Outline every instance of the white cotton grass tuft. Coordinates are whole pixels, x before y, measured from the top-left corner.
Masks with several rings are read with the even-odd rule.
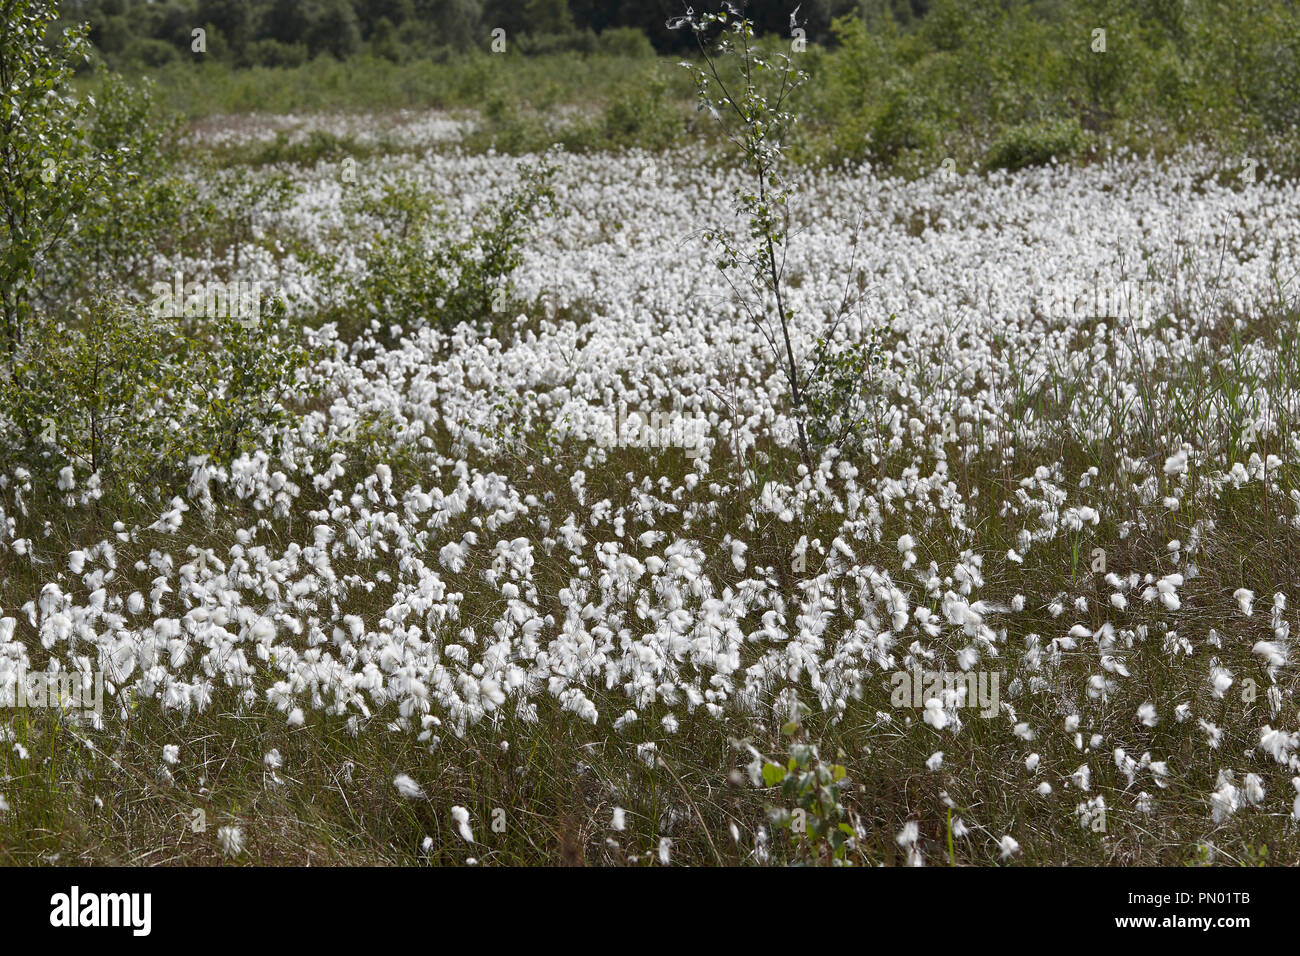
[[[1221,824],[1236,813],[1241,804],[1241,792],[1231,779],[1230,773],[1220,772],[1218,787],[1210,796],[1212,818],[1215,824]]]
[[[1137,714],[1137,721],[1147,727],[1156,727],[1158,720],[1156,709],[1153,703],[1148,701],[1142,704],[1139,708]]]
[[[470,819],[468,809],[462,806],[452,806],[451,813],[456,831],[460,838],[469,843],[475,842],[469,821]]]
[[[408,799],[418,799],[424,797],[424,792],[422,788],[413,778],[406,774],[402,773],[395,776],[393,783],[399,794]]]
[[[937,698],[932,697],[925,701],[923,718],[926,723],[938,730],[942,730],[949,724],[949,719],[941,701]]]
[[[229,857],[239,857],[245,850],[245,837],[243,828],[233,825],[219,827],[217,837],[222,853]]]
[[[670,865],[671,861],[672,845],[672,839],[668,837],[661,837],[658,844],[658,858],[661,865],[666,866]]]
[[[918,845],[919,841],[919,825],[917,821],[907,821],[895,838],[898,845],[906,851],[906,863],[910,866],[922,866],[925,862]]]
[[[1005,861],[1021,853],[1021,848],[1019,843],[1010,835],[1004,835],[999,842],[1000,858]]]
[[[1258,774],[1248,772],[1243,782],[1243,796],[1246,804],[1250,806],[1257,806],[1264,802],[1265,792],[1263,780]]]
[[[1252,648],[1252,653],[1256,654],[1263,658],[1271,674],[1287,664],[1289,656],[1288,648],[1280,641],[1264,641],[1256,641]]]
[[[905,847],[914,845],[919,838],[919,824],[915,821],[908,821],[904,823],[903,829],[896,835],[896,841],[899,846]]]

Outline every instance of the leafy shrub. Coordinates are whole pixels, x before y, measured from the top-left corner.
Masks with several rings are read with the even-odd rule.
[[[131,85],[115,74],[106,74],[86,138],[100,175],[96,189],[87,199],[62,241],[48,246],[38,303],[49,314],[66,316],[71,308],[108,287],[127,291],[149,273],[155,257],[177,251],[191,233],[195,218],[191,215],[197,196],[194,186],[176,173],[180,127],[175,117],[160,114],[155,102],[153,86],[147,79]]]
[[[886,357],[881,346],[881,330],[875,329],[864,341],[855,343],[836,342],[833,338],[819,338],[812,365],[805,379],[804,395],[807,406],[807,425],[810,444],[818,450],[829,447],[840,448],[852,437],[858,434],[869,414],[876,410],[879,396],[876,375]]]
[[[255,41],[247,45],[242,59],[242,65],[278,68],[287,68],[300,67],[309,60],[309,51],[303,43],[285,43],[269,38]]]
[[[757,755],[749,767],[750,778],[757,786],[776,790],[785,801],[785,805],[769,806],[768,817],[776,829],[787,833],[794,865],[853,865],[848,855],[857,840],[857,832],[838,796],[850,785],[845,767],[822,759],[816,745],[802,740],[801,725],[797,719],[783,726],[783,732],[791,738],[786,761],[778,762]]]
[[[9,25],[0,35],[0,58],[11,72],[12,93],[0,103],[0,154],[5,155],[5,175],[0,177],[0,348],[11,353],[22,341],[37,311],[64,317],[75,302],[103,288],[131,288],[152,256],[166,251],[165,236],[178,234],[192,190],[174,174],[177,124],[158,115],[148,83],[132,86],[110,74],[103,77],[100,97],[77,99],[71,91],[71,62],[88,54],[83,29],[71,28],[55,47],[41,42],[55,14],[51,3],[13,0]]]
[[[47,322],[36,325],[32,336],[19,347],[0,386],[0,419],[7,420],[7,452],[53,484],[62,468],[130,489],[150,484],[156,487],[185,478],[187,458],[198,454],[224,462],[262,442],[264,429],[289,421],[288,397],[311,391],[300,374],[311,357],[284,318],[283,306],[268,301],[261,321],[254,326],[234,317],[204,319],[193,325],[118,301],[98,300],[76,324]]]
[[[687,14],[672,22],[675,28],[687,27],[695,34],[706,68],[686,64],[696,81],[699,105],[714,115],[726,139],[736,147],[748,182],[733,193],[733,208],[749,221],[744,232],[723,225],[704,231],[704,237],[717,251],[716,265],[769,345],[773,360],[784,376],[795,421],[799,456],[810,472],[827,446],[839,446],[856,431],[870,406],[871,368],[881,354],[875,334],[862,344],[848,346],[820,340],[814,354],[797,357],[790,330],[798,313],[787,305],[789,290],[783,267],[791,235],[790,210],[796,187],[786,175],[790,167],[780,145],[796,125],[799,116],[791,109],[792,97],[810,78],[784,52],[765,53],[754,41],[753,23],[727,6],[720,14]],[[847,293],[830,328],[830,338],[857,303]]]
[[[671,97],[666,79],[653,68],[619,84],[610,98],[594,118],[580,117],[566,124],[553,126],[541,110],[521,108],[502,93],[493,94],[483,111],[480,126],[467,138],[470,149],[490,147],[498,151],[516,155],[543,151],[557,143],[572,151],[627,148],[664,149],[678,144],[685,129],[684,113]]]
[[[1127,98],[1150,58],[1150,51],[1141,40],[1137,20],[1132,11],[1106,0],[1089,0],[1073,10],[1061,40],[1067,66],[1068,83],[1066,93],[1068,102],[1076,108],[1085,127],[1094,130],[1102,128],[1115,117],[1129,111]],[[1101,37],[1092,35],[1103,23],[1106,34],[1105,51],[1100,53]]]
[[[480,124],[468,138],[468,144],[472,149],[490,147],[500,152],[515,155],[543,150],[553,138],[543,116],[536,111],[519,109],[515,102],[500,93],[494,93],[483,110]]]
[[[873,161],[887,165],[892,164],[906,151],[923,151],[933,147],[937,138],[926,118],[926,105],[907,83],[892,86],[887,92],[883,106],[876,115],[870,126],[868,152]]]
[[[9,20],[0,35],[0,59],[11,72],[12,92],[0,104],[0,151],[6,158],[6,174],[0,180],[0,340],[6,362],[0,368],[0,453],[53,475],[66,467],[127,483],[162,480],[194,454],[228,459],[286,416],[289,391],[305,388],[300,373],[310,359],[285,319],[283,305],[268,304],[266,317],[254,329],[237,313],[186,326],[129,304],[151,257],[161,251],[160,235],[176,231],[193,196],[170,172],[175,143],[175,123],[158,123],[148,88],[131,88],[116,77],[106,76],[101,100],[77,100],[68,93],[71,60],[86,53],[83,28],[70,29],[53,48],[43,42],[56,12],[42,0],[12,0],[5,6]],[[79,305],[103,288],[116,288],[118,295]]]
[[[952,0],[940,0],[924,19],[920,32],[919,39],[935,50],[949,52],[956,51],[971,44],[975,37],[977,25],[970,9]]]
[[[1198,93],[1202,106],[1223,126],[1241,126],[1252,121],[1257,127],[1283,132],[1300,123],[1300,96],[1296,95],[1300,78],[1300,13],[1293,4],[1253,3],[1215,4],[1213,14],[1196,22],[1191,48],[1201,52],[1196,75],[1200,81]]]
[[[228,163],[256,168],[268,165],[287,164],[313,166],[322,161],[336,161],[345,157],[358,155],[365,152],[352,137],[340,136],[325,130],[313,129],[304,137],[294,140],[286,130],[278,130],[272,140],[256,142],[245,148],[230,151],[226,158]]]
[[[341,274],[338,262],[329,256],[317,256],[311,267],[336,300],[324,315],[340,323],[340,334],[351,338],[374,317],[400,324],[431,321],[448,330],[463,322],[476,323],[509,313],[513,300],[508,277],[522,261],[524,242],[538,221],[554,211],[553,166],[544,162],[523,164],[521,184],[494,205],[480,211],[467,237],[452,239],[437,213],[434,198],[411,184],[388,185],[378,197],[357,199],[348,206],[349,218],[377,220],[381,228],[366,258],[365,272],[358,276]]]
[[[1068,124],[1138,149],[1168,148],[1170,135],[1240,147],[1242,138],[1266,132],[1288,135],[1300,118],[1300,99],[1293,94],[1300,80],[1300,19],[1293,5],[1275,0],[1239,0],[1191,5],[1163,0],[1124,3],[1113,0],[1086,0],[1063,6],[989,0],[935,0],[917,30],[903,30],[887,15],[876,17],[870,30],[859,16],[839,19],[832,28],[839,45],[827,53],[810,89],[815,105],[798,155],[835,162],[864,159],[908,172],[912,160],[927,159],[921,172],[931,172],[935,160],[952,156],[961,167],[985,161],[989,141],[1001,131],[999,166],[1010,168],[1075,155],[1082,145]]]
[[[556,167],[544,164],[525,164],[521,184],[500,202],[482,213],[469,238],[462,242],[440,246],[435,257],[442,274],[454,276],[454,282],[444,293],[441,320],[443,325],[453,325],[463,321],[473,321],[490,313],[503,311],[510,300],[508,280],[523,258],[523,245],[539,218],[553,215],[555,199],[552,184]]]
[[[986,156],[984,165],[987,170],[1000,169],[1015,170],[1031,166],[1047,164],[1054,159],[1064,161],[1078,154],[1086,144],[1087,138],[1077,120],[1058,120],[1031,124],[1020,124],[1008,130],[993,143]]]
[[[172,394],[179,403],[185,417],[179,422],[185,456],[206,455],[225,462],[254,447],[275,448],[274,429],[293,421],[290,404],[312,394],[316,385],[304,377],[313,355],[303,344],[295,324],[289,320],[283,299],[262,297],[256,323],[237,316],[204,319],[178,336],[169,358]]]
[[[1195,124],[1196,117],[1193,107],[1194,82],[1188,71],[1186,61],[1171,48],[1165,48],[1152,61],[1152,84],[1155,101],[1174,125],[1181,128],[1189,123]]]
[[[241,267],[245,247],[256,242],[258,222],[264,217],[277,217],[288,208],[302,187],[287,174],[256,175],[244,167],[236,167],[210,179],[205,201],[193,207],[194,218],[198,221],[195,240],[207,243],[208,249],[214,253],[231,252],[231,259],[236,270]]]
[[[655,53],[653,46],[642,31],[634,27],[617,27],[604,30],[599,35],[596,46],[599,53],[606,55],[630,59],[649,59],[654,57]]]
[[[11,352],[24,336],[46,257],[86,203],[105,191],[104,158],[91,151],[84,132],[89,122],[87,106],[71,97],[68,87],[73,59],[89,57],[84,28],[68,29],[54,47],[46,47],[43,36],[56,15],[51,4],[37,0],[16,0],[5,7],[7,22],[0,34],[0,63],[4,64],[8,88],[0,101],[0,155],[5,156],[0,184],[0,345]]]
[[[18,439],[19,456],[39,469],[43,460],[53,473],[68,465],[84,473],[119,474],[139,477],[148,464],[162,456],[173,434],[156,422],[166,333],[159,323],[110,302],[96,305],[79,328],[51,322],[38,325],[32,338],[23,344],[11,364],[10,373],[0,383],[0,409],[11,425],[11,439]]]
[[[400,62],[403,53],[394,24],[388,17],[382,16],[376,21],[372,34],[369,39],[369,47],[371,55],[376,58],[382,58],[395,63]]]
[[[126,63],[151,68],[161,67],[179,58],[178,51],[173,44],[160,39],[146,37],[133,39],[123,51],[122,58]]]
[[[662,76],[655,72],[639,78],[611,99],[603,111],[601,123],[601,138],[605,146],[632,146],[653,150],[669,148],[681,140],[684,130],[683,116],[668,96],[668,84]]]

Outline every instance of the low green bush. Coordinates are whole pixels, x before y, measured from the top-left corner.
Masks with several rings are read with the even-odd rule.
[[[601,145],[608,147],[636,147],[653,150],[669,148],[680,142],[685,129],[683,112],[671,101],[667,82],[657,71],[638,78],[615,95],[603,110],[599,128]]]
[[[655,50],[647,37],[641,30],[630,27],[617,27],[604,30],[599,34],[596,44],[596,51],[606,56],[645,60],[652,59],[655,55]]]
[[[988,170],[1000,169],[1015,170],[1031,166],[1046,164],[1054,160],[1064,162],[1077,155],[1085,146],[1088,138],[1077,121],[1064,120],[1027,124],[1019,124],[1009,129],[992,144],[985,158],[984,167]]]
[[[46,322],[38,324],[11,359],[7,374],[0,378],[0,417],[8,437],[0,453],[54,484],[65,467],[81,482],[93,474],[100,486],[164,491],[186,480],[188,459],[201,455],[222,463],[256,447],[275,447],[274,427],[291,420],[290,405],[313,390],[303,373],[312,357],[279,301],[262,298],[256,322],[237,315],[186,318],[167,316],[121,301],[97,300],[76,323]]]
[[[274,440],[262,432],[287,418],[291,395],[310,392],[301,374],[311,358],[280,304],[253,296],[257,309],[209,309],[151,310],[142,305],[155,257],[173,252],[200,232],[187,223],[207,219],[193,189],[175,173],[176,123],[158,117],[148,86],[132,87],[113,75],[101,77],[102,96],[94,100],[71,95],[72,62],[88,53],[81,30],[71,30],[53,47],[44,42],[56,15],[50,0],[12,0],[5,10],[12,20],[0,34],[0,60],[11,73],[14,95],[6,100],[0,142],[7,169],[0,181],[0,457],[56,481],[65,469],[132,487],[176,479],[193,454],[226,460],[247,448]]]
[[[523,165],[521,183],[500,201],[479,212],[467,237],[453,238],[433,196],[406,182],[387,186],[376,196],[364,196],[349,202],[346,211],[351,227],[367,221],[379,224],[378,234],[365,255],[365,268],[358,274],[342,270],[334,257],[321,254],[310,260],[310,267],[326,291],[327,303],[320,317],[338,323],[340,335],[349,340],[377,319],[410,318],[449,330],[464,322],[496,328],[518,305],[508,279],[522,260],[524,243],[540,220],[554,211],[553,167],[545,161]]]

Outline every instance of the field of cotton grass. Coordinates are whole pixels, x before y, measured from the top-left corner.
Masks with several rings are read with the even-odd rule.
[[[312,256],[338,254],[337,273],[362,270],[383,222],[361,231],[344,211],[396,188],[438,196],[451,226],[468,233],[541,162],[552,164],[553,211],[531,233],[492,331],[382,310],[308,328],[316,393],[232,460],[191,459],[188,484],[161,507],[123,499],[105,516],[98,479],[70,465],[51,489],[20,468],[0,476],[0,855],[2,863],[531,864],[1295,864],[1300,805],[1300,716],[1290,634],[1300,596],[1300,350],[1297,341],[1300,193],[1267,170],[1191,148],[1161,160],[1117,152],[1091,163],[992,173],[943,169],[920,179],[880,178],[864,165],[805,172],[793,197],[784,269],[794,353],[808,355],[827,332],[881,349],[855,438],[803,464],[779,360],[719,273],[701,232],[736,219],[731,197],[744,175],[702,148],[513,156],[456,149],[465,119],[432,113],[368,125],[402,141],[356,160],[261,164],[222,174],[290,185],[279,205],[244,198],[245,238],[211,256],[157,257],[150,274],[201,282],[232,275],[282,292],[292,318],[338,306]],[[331,118],[205,123],[206,149],[334,129]],[[102,713],[65,705],[13,707],[38,672],[103,685]]]

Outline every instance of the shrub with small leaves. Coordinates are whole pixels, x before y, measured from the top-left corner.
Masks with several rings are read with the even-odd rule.
[[[87,141],[86,130],[90,124],[89,105],[71,95],[69,83],[75,59],[89,60],[91,50],[84,26],[58,33],[50,29],[58,14],[49,0],[7,0],[0,8],[0,140],[3,173],[0,177],[0,344],[11,350],[22,341],[50,251],[65,237],[88,198],[103,190],[103,170]],[[48,30],[55,43],[44,42]]]
[[[276,220],[284,215],[303,188],[286,173],[262,174],[243,167],[219,171],[208,181],[203,203],[193,207],[190,217],[198,221],[195,231],[214,254],[228,253],[235,270],[242,268],[249,249],[263,243],[271,247],[273,240],[259,238],[259,223]]]
[[[165,373],[165,341],[170,335],[165,323],[115,302],[102,301],[93,305],[81,323],[73,325],[51,322],[37,323],[14,355],[9,374],[0,379],[0,415],[10,423],[8,449],[36,470],[53,476],[66,465],[83,474],[125,475],[131,480],[141,477],[149,462],[164,457],[172,436],[156,406]]]
[[[278,450],[276,429],[294,421],[293,405],[314,392],[319,385],[306,375],[313,353],[303,344],[297,324],[289,318],[283,298],[262,296],[256,322],[237,316],[209,318],[179,334],[169,359],[168,387],[180,404],[184,456],[205,455],[223,463],[254,447]]]
[[[993,143],[985,159],[985,168],[989,170],[998,169],[1016,170],[1030,166],[1047,164],[1054,159],[1063,162],[1077,154],[1086,145],[1087,137],[1077,121],[1072,119],[1052,122],[1018,125],[1008,130]]]
[[[92,58],[86,24],[62,28],[55,5],[47,0],[2,0],[0,6],[0,158],[0,347],[12,355],[36,322],[71,317],[79,302],[105,288],[129,289],[179,230],[192,188],[173,174],[178,124],[158,114],[148,82],[131,86],[113,74],[104,76],[98,96],[76,96],[72,83],[74,64]]]
[[[642,76],[612,98],[603,110],[600,126],[600,141],[609,147],[632,146],[653,150],[665,149],[676,145],[684,131],[683,117],[669,96],[668,83],[656,70],[646,76]]]
[[[804,395],[807,406],[808,438],[816,449],[832,448],[840,449],[859,432],[866,419],[878,406],[879,391],[876,387],[876,376],[887,360],[882,345],[883,328],[871,329],[862,342],[845,342],[819,337],[814,355],[814,363],[806,378]]]
[[[756,785],[778,791],[784,805],[768,807],[768,816],[775,829],[788,833],[794,865],[853,865],[849,855],[856,843],[857,833],[848,813],[840,801],[840,793],[850,785],[845,767],[837,763],[827,763],[821,758],[816,745],[803,740],[802,726],[797,719],[785,725],[783,732],[791,738],[787,758],[783,763],[757,757],[750,767],[750,774]]]
[[[494,317],[511,314],[515,300],[509,277],[523,261],[523,245],[540,219],[553,215],[556,202],[551,184],[556,167],[545,161],[521,165],[521,182],[500,201],[480,210],[467,237],[451,238],[444,219],[437,214],[435,198],[412,184],[389,185],[378,195],[354,201],[347,212],[355,220],[366,218],[379,223],[380,232],[366,255],[365,270],[359,275],[344,273],[335,258],[323,254],[312,259],[312,268],[334,299],[324,316],[339,321],[341,334],[348,338],[372,319],[403,323],[429,321],[446,331],[463,322],[477,323],[486,320],[495,329]]]
[[[0,444],[0,455],[13,458],[51,479],[67,465],[77,474],[132,488],[169,486],[185,478],[188,458],[199,454],[224,463],[255,446],[274,447],[274,426],[290,422],[292,401],[313,391],[304,373],[311,357],[278,301],[266,300],[256,327],[238,318],[205,318],[196,323],[162,317],[127,303],[107,299],[94,302],[75,323],[37,322],[10,362],[10,373],[0,378],[0,425],[7,440]]]

